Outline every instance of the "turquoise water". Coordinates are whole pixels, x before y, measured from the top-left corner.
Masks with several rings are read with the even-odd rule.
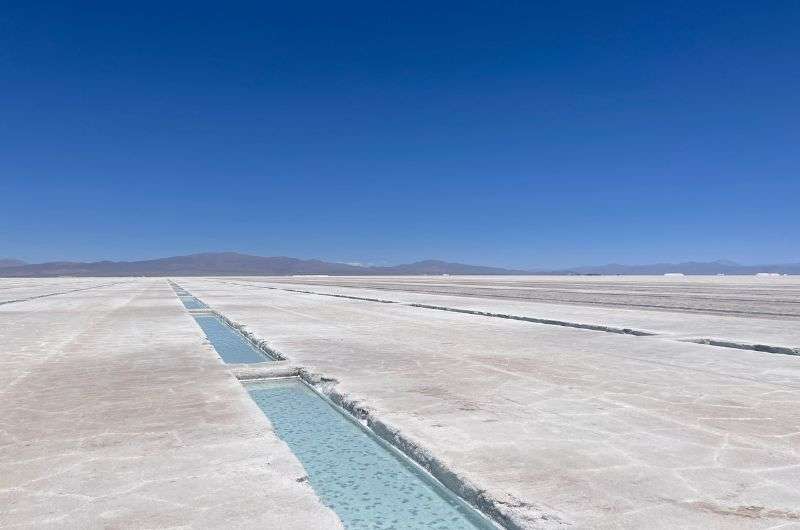
[[[404,458],[396,454],[299,381],[292,379],[246,384],[251,396],[271,422],[280,438],[286,442],[306,469],[311,485],[326,505],[334,510],[348,529],[440,530],[497,528],[440,486]]]
[[[191,310],[194,309],[207,309],[208,306],[196,298],[192,296],[179,296],[180,300],[186,308]]]
[[[229,326],[217,316],[212,314],[194,314],[194,318],[225,363],[255,363],[271,361],[264,353],[252,344],[240,333]]]
[[[171,287],[172,287],[176,294],[180,296],[185,295],[190,295],[190,293],[178,285],[171,282],[169,282]]]

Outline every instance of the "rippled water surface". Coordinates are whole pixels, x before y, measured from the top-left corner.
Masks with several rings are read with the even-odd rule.
[[[193,316],[225,363],[258,363],[272,360],[252,344],[240,333],[230,327],[216,315],[197,315]]]
[[[335,511],[348,529],[458,529],[497,528],[438,486],[428,477],[339,412],[323,399],[296,379],[248,384],[248,392],[271,421],[278,435],[287,443],[306,469],[310,483],[322,500]]]
[[[179,298],[183,304],[187,309],[206,309],[208,306],[199,300],[192,296],[179,296]]]

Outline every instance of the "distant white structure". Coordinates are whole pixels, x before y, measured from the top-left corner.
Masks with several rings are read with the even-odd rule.
[[[672,272],[668,273],[664,273],[664,276],[669,277],[681,277],[686,276],[682,273],[678,272]]]
[[[756,273],[755,277],[780,277],[781,275],[780,273],[760,272],[761,273]]]

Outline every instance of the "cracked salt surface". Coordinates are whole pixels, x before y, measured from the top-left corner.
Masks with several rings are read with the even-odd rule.
[[[642,318],[641,314],[612,315],[612,319],[618,322],[613,325],[602,321],[608,316],[607,312],[601,315],[577,312],[570,319],[558,318],[546,318],[530,314],[531,304],[517,302],[485,305],[488,300],[481,302],[467,301],[451,296],[439,296],[432,299],[443,302],[432,304],[410,291],[404,292],[402,287],[388,295],[392,299],[364,296],[370,290],[345,288],[356,294],[342,294],[336,287],[331,290],[330,286],[313,284],[318,288],[313,290],[226,281],[227,284],[320,296],[406,306],[512,320],[644,337],[656,337],[666,340],[673,340],[729,348],[750,350],[769,353],[800,355],[800,348],[786,344],[774,344],[759,341],[781,337],[790,343],[797,340],[797,334],[790,331],[794,326],[784,327],[781,321],[758,321],[739,319],[738,323],[728,317],[701,317],[696,324],[685,329],[687,319],[681,318],[671,323],[672,319],[659,316]],[[702,335],[713,330],[718,332],[724,329],[732,329],[735,334],[751,338],[720,339]],[[627,318],[634,318],[634,325],[619,325]],[[746,305],[733,312],[746,314]],[[683,336],[678,330],[691,331],[690,336]],[[785,300],[786,304],[798,304],[795,300]],[[548,310],[546,305],[538,309],[544,312]],[[750,302],[750,299],[728,299]],[[580,321],[581,317],[591,322]],[[662,328],[657,331],[648,328]],[[465,303],[468,307],[459,307]]]
[[[270,420],[279,437],[288,444],[308,473],[308,481],[323,501],[334,510],[348,529],[374,528],[387,529],[488,529],[497,527],[440,486],[404,458],[396,454],[296,379],[289,379],[245,384],[252,398]]]
[[[287,356],[295,365],[336,380],[336,393],[368,410],[373,428],[378,421],[432,457],[437,464],[480,494],[476,505],[513,528],[553,528],[568,525],[581,528],[768,528],[798,520],[798,404],[800,367],[796,356],[686,343],[683,339],[701,337],[748,341],[754,344],[798,344],[792,322],[751,318],[601,310],[443,297],[391,294],[396,303],[368,304],[360,300],[233,285],[219,279],[189,279],[186,286],[258,337],[269,337],[270,345]],[[536,315],[560,320],[654,330],[670,337],[637,338],[624,334],[606,333],[416,308],[409,302],[507,314]],[[389,294],[359,289],[347,296],[388,299]]]
[[[306,473],[288,448],[267,425],[262,415],[210,348],[205,347],[201,332],[161,279],[133,278],[123,284],[0,306],[0,334],[3,338],[0,374],[0,528],[30,529],[95,528],[254,528],[289,530],[333,530],[343,528],[333,511],[323,505],[310,487],[295,480]],[[63,291],[82,285],[73,279],[35,280],[25,287],[29,294]],[[2,289],[19,281],[0,279]]]

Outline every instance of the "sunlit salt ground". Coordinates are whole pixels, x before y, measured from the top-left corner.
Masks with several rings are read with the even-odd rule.
[[[325,504],[333,508],[348,529],[374,528],[404,530],[496,528],[433,483],[428,477],[388,449],[300,382],[289,380],[258,383],[248,385],[250,395],[269,418],[279,436],[287,443],[306,469],[310,483]]]
[[[194,315],[195,319],[224,362],[229,363],[258,363],[272,360],[253,345],[242,335],[227,325],[216,315],[210,314],[208,315]]]
[[[196,278],[178,279],[195,296],[284,355],[288,363],[225,366],[164,278],[0,279],[0,517],[0,528],[48,528],[141,527],[267,528],[285,530],[340,530],[340,520],[306,481],[309,473],[235,378],[301,369],[327,379],[336,391],[354,401],[441,464],[442,474],[480,490],[482,507],[515,528],[794,529],[800,513],[800,278],[670,277],[608,277]],[[642,330],[653,334],[638,336],[601,329]],[[493,317],[485,314],[536,319],[542,322]],[[703,344],[706,339],[738,347]]]

